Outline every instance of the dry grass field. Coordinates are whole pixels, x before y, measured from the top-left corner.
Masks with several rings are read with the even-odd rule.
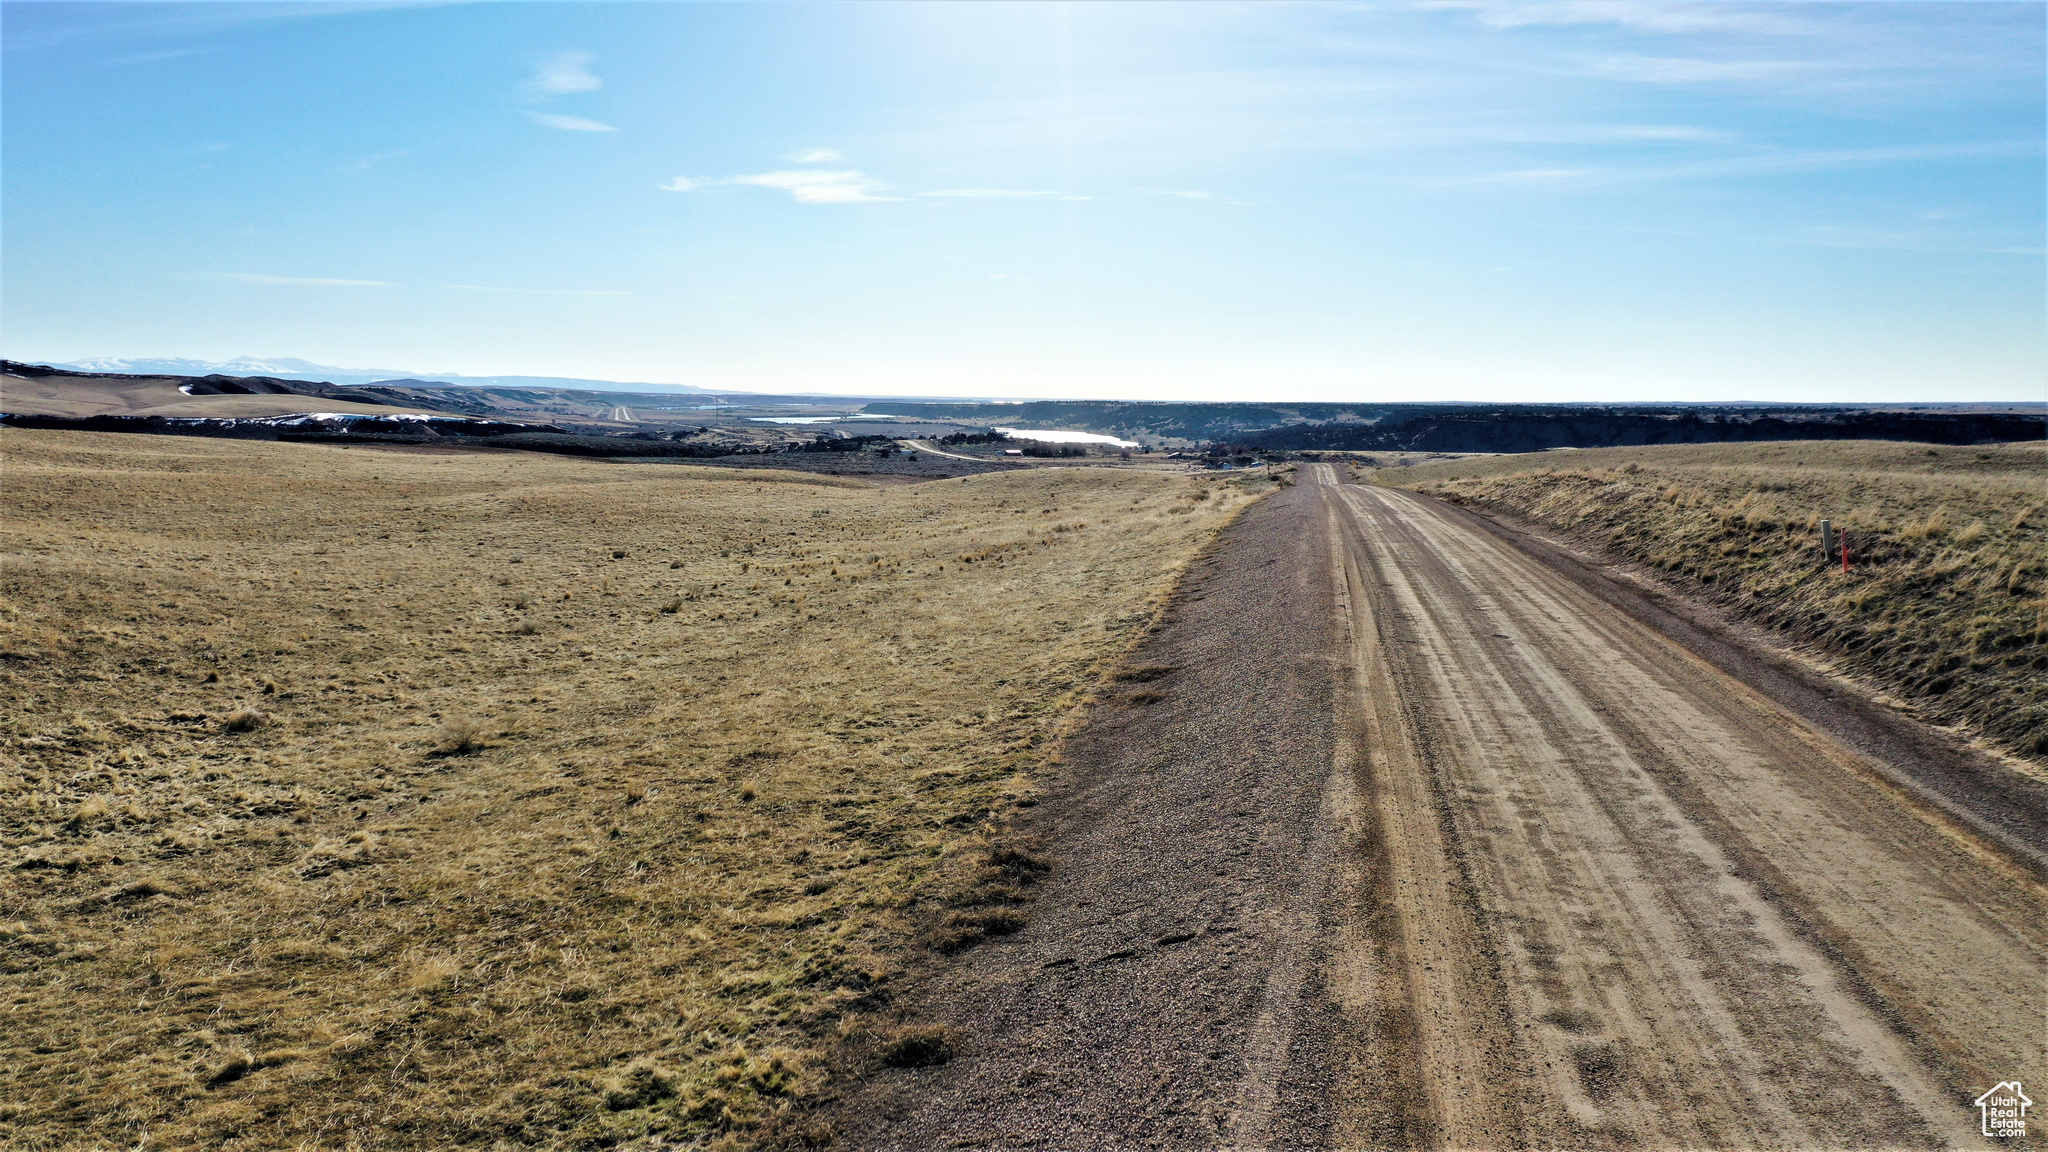
[[[1373,473],[1377,481],[1550,524],[1616,554],[1649,565],[1736,613],[1814,645],[1836,666],[1889,692],[1937,723],[1961,725],[2025,756],[2048,758],[2048,445],[2041,443],[1962,447],[1886,442],[1790,442],[1607,449],[1459,459]],[[1822,559],[1817,524],[1824,516],[1849,532],[1851,570]]]
[[[1033,771],[1121,651],[1147,629],[1185,562],[1258,490],[1258,484],[1130,470],[1045,469],[880,489],[817,476],[533,457],[11,430],[0,433],[5,491],[0,594],[0,1145],[10,1148],[567,1148],[755,1141],[825,1080],[824,1054],[886,996],[892,974],[931,946],[956,948],[1018,924],[1035,861],[990,838],[1003,811],[1031,801]]]

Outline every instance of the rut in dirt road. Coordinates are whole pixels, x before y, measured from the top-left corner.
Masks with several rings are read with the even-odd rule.
[[[2002,1079],[2048,1084],[2042,1011],[2048,1004],[2048,895],[2035,874],[1782,709],[1458,512],[1407,493],[1341,484],[1330,465],[1309,465],[1305,483],[1261,503],[1236,526],[1138,662],[1168,668],[1160,704],[1102,710],[1072,747],[1073,771],[1030,821],[1059,861],[1026,931],[965,954],[924,990],[923,1010],[960,1028],[966,1053],[950,1067],[886,1076],[843,1126],[861,1147],[1692,1147],[1981,1147],[1971,1098]]]

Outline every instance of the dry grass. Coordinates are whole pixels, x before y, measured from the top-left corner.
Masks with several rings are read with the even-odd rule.
[[[579,1147],[746,1138],[818,1085],[818,1053],[889,981],[914,933],[948,947],[1009,928],[1040,860],[987,839],[1103,670],[1147,627],[1185,560],[1249,499],[1242,485],[1132,470],[1042,470],[883,489],[757,471],[8,430],[0,601],[0,984],[9,1026],[0,1053],[0,1146],[263,1148]]]
[[[1840,666],[1913,703],[1936,722],[1964,725],[2025,756],[2048,757],[2048,489],[2048,444],[1948,447],[1884,442],[1794,443],[1611,449],[1463,459],[1376,473],[1377,480],[1542,521],[1663,571],[1739,614],[1816,645]],[[1849,533],[1853,567],[1847,575],[1821,557],[1817,524],[1824,516]]]

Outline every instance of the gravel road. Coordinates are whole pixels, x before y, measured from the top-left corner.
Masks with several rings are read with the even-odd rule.
[[[921,1015],[957,1028],[963,1054],[944,1067],[885,1072],[849,1098],[838,1128],[856,1148],[1663,1147],[1981,1147],[1973,1096],[2003,1079],[2047,1084],[2048,895],[2034,866],[1900,781],[1915,765],[1878,765],[1498,534],[1414,494],[1344,484],[1318,464],[1230,528],[1134,664],[1171,670],[1097,711],[1023,831],[1043,837],[1057,864],[1025,930],[966,952],[930,973],[912,998]]]

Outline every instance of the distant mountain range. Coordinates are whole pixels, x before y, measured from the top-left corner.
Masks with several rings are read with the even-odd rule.
[[[437,374],[395,369],[362,369],[321,365],[290,357],[270,358],[241,357],[221,362],[178,358],[92,358],[74,362],[51,363],[47,366],[82,372],[175,376],[204,376],[211,375],[254,376],[355,385],[394,381],[474,386],[683,393],[702,393],[706,390],[695,386],[573,378],[525,376],[470,377],[457,374]]]

